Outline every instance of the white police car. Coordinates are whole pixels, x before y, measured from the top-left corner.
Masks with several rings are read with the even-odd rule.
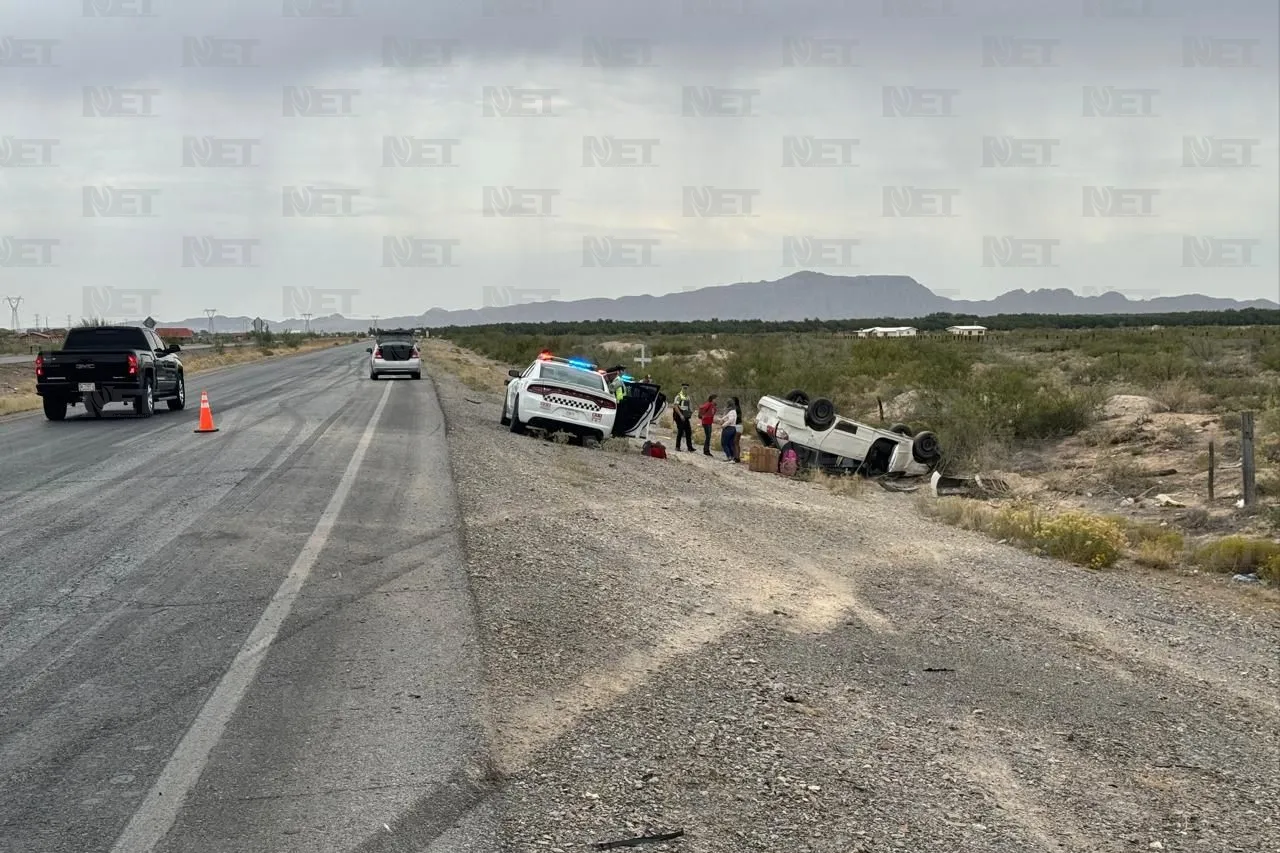
[[[534,362],[522,371],[510,369],[500,422],[519,435],[531,427],[550,433],[562,431],[581,438],[591,438],[600,441],[613,435],[618,406],[613,392],[606,381],[605,372],[585,360],[559,358],[544,350]]]

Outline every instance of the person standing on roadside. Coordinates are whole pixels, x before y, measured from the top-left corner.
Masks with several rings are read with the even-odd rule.
[[[680,451],[682,436],[686,444],[686,452],[693,452],[692,439],[692,418],[693,414],[691,401],[688,394],[688,383],[682,383],[681,388],[674,400],[673,415],[677,429],[676,440],[676,450]]]
[[[730,398],[730,403],[725,414],[721,419],[721,424],[723,428],[721,438],[722,449],[725,453],[726,461],[737,462],[736,442],[740,409],[737,398]]]
[[[704,444],[703,451],[704,455],[711,456],[710,445],[712,432],[716,415],[716,394],[711,394],[699,408],[698,413],[704,433]]]

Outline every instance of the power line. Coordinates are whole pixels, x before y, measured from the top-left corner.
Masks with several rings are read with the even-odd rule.
[[[217,309],[203,309],[205,314],[209,317],[209,331],[211,335],[214,334],[214,319]]]

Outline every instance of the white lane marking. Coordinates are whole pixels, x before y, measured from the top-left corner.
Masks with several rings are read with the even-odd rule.
[[[394,383],[388,383],[376,408],[331,499],[283,582],[229,668],[185,735],[154,785],[112,849],[112,853],[145,853],[154,849],[173,826],[188,794],[194,787],[207,764],[211,753],[254,680],[269,648],[277,636],[313,566],[326,543],[355,480]]]

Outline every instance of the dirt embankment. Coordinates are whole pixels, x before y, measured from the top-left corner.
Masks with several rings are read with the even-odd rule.
[[[448,423],[474,590],[484,632],[497,763],[506,775],[501,795],[507,851],[581,850],[591,843],[679,826],[685,838],[645,849],[725,853],[746,851],[991,851],[1272,850],[1280,830],[1280,659],[1280,618],[1274,604],[1221,583],[1135,571],[1097,573],[1031,555],[916,517],[910,497],[869,486],[854,498],[688,453],[661,460],[513,435],[498,425],[502,370],[444,345],[427,347]],[[441,364],[466,375],[466,386],[440,371]]]

